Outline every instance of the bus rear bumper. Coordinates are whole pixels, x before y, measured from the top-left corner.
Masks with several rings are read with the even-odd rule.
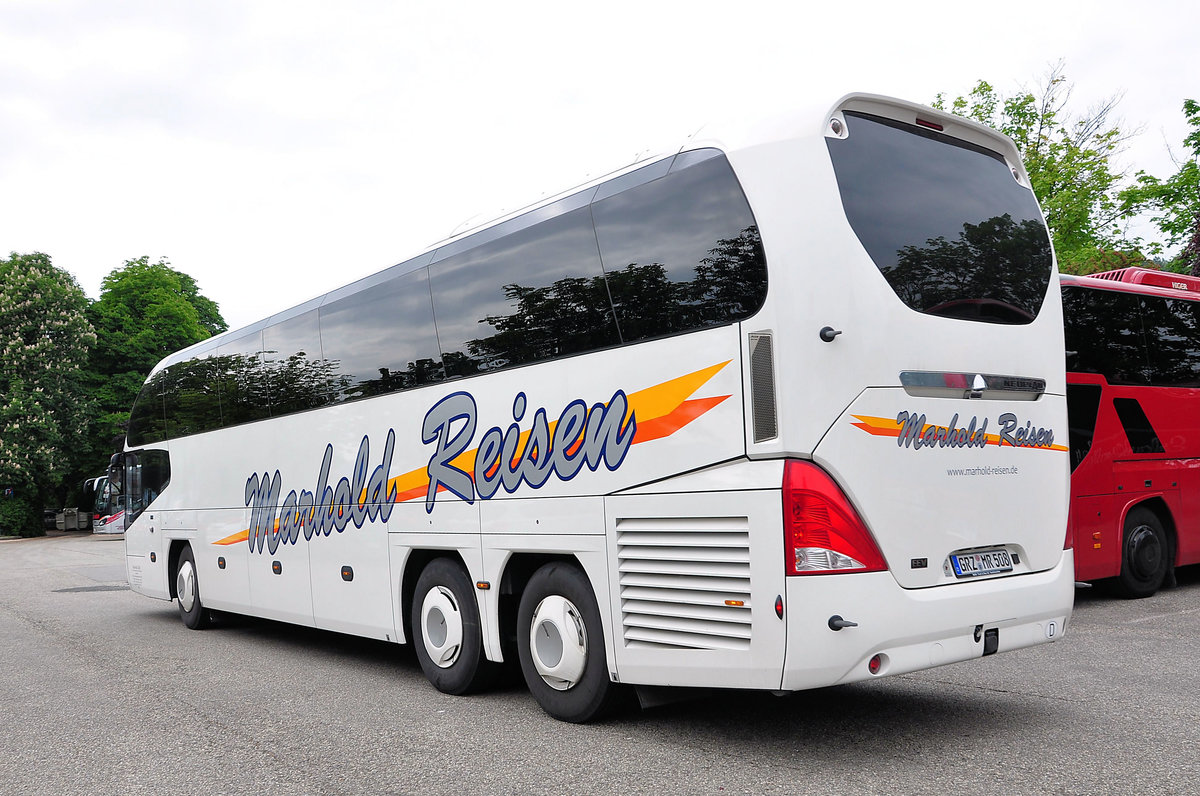
[[[1004,652],[1059,640],[1064,634],[1074,601],[1073,551],[1066,550],[1056,568],[1042,572],[920,589],[902,589],[889,573],[789,577],[786,585],[787,642],[781,688],[788,691],[874,679],[982,657],[986,652]],[[858,625],[833,631],[829,621],[836,616]],[[871,661],[877,656],[878,667],[872,672]]]

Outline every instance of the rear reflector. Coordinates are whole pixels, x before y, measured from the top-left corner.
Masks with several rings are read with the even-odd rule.
[[[785,535],[785,575],[797,575],[885,571],[887,567],[880,550],[863,522],[842,491],[827,473],[814,464],[797,460],[788,460],[785,465],[782,491]]]

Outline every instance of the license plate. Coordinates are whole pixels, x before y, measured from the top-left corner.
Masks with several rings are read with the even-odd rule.
[[[950,555],[950,562],[956,578],[966,578],[1012,571],[1013,565],[1010,553],[1003,549],[997,549]]]

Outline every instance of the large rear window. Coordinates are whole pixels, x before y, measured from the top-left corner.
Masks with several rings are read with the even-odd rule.
[[[897,296],[910,308],[927,314],[1004,324],[1027,324],[1037,316],[1047,291],[1052,265],[1050,241],[1033,193],[1019,183],[1000,154],[931,130],[870,115],[847,112],[847,137],[827,139],[845,212],[856,235]]]

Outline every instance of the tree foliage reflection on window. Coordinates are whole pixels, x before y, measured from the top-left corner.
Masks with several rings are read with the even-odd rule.
[[[884,271],[886,278],[900,298],[908,305],[930,314],[984,320],[996,323],[1028,323],[1034,318],[1025,308],[1040,305],[1042,283],[1028,280],[997,280],[997,274],[1011,273],[1028,268],[1028,262],[1043,263],[1049,271],[1050,245],[1044,226],[1038,219],[1028,219],[1017,223],[1006,213],[974,224],[965,222],[957,240],[948,240],[943,236],[927,239],[924,246],[907,245],[898,251],[895,265]],[[964,297],[989,296],[986,300]]]
[[[690,280],[672,282],[667,269],[662,263],[632,264],[603,276],[562,278],[546,286],[504,285],[504,291],[514,310],[502,315],[490,315],[480,320],[498,330],[491,336],[467,341],[468,353],[481,371],[601,348],[609,337],[614,311],[623,343],[723,324],[752,314],[762,303],[766,278],[765,257],[757,228],[750,225],[733,238],[719,240],[695,266]]]

